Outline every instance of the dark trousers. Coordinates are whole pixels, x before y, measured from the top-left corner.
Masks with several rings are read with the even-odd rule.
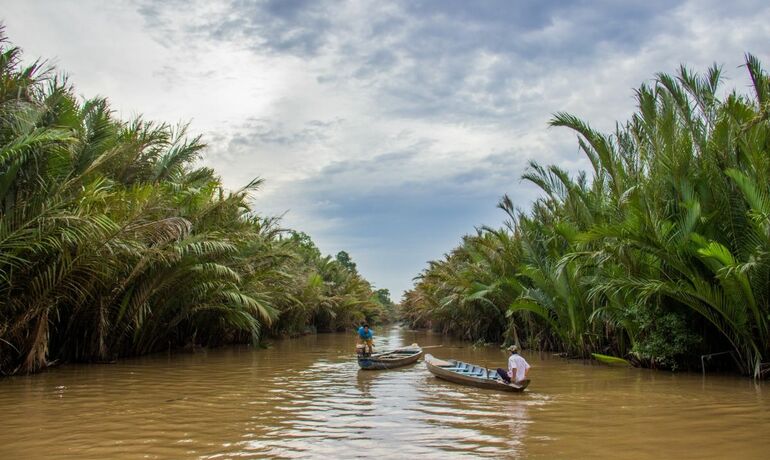
[[[511,380],[508,374],[507,370],[498,367],[497,372],[501,379],[505,381],[507,383],[511,383]]]

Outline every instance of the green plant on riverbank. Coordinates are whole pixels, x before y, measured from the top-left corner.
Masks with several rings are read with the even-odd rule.
[[[700,354],[730,350],[741,372],[760,377],[770,354],[768,331],[770,307],[770,81],[757,60],[749,54],[745,65],[752,82],[752,95],[732,93],[719,97],[720,69],[714,66],[701,76],[682,67],[676,76],[659,74],[654,84],[637,89],[637,112],[611,135],[599,133],[575,116],[559,113],[551,124],[576,131],[579,145],[594,169],[590,180],[584,172],[574,177],[555,166],[544,167],[533,162],[524,179],[538,186],[544,193],[528,212],[516,211],[507,196],[500,205],[511,219],[503,230],[484,229],[466,239],[443,260],[430,262],[413,290],[406,294],[402,312],[414,325],[430,323],[437,328],[475,338],[514,340],[587,358],[592,351],[633,358],[651,366],[674,367],[694,362]]]
[[[225,191],[213,169],[197,166],[204,146],[199,137],[188,137],[185,126],[170,126],[137,118],[129,122],[115,119],[106,99],[78,100],[68,82],[40,63],[22,67],[20,50],[7,44],[0,29],[0,373],[31,372],[44,368],[51,361],[102,361],[121,356],[146,353],[174,346],[254,341],[265,331],[277,333],[301,331],[312,325],[324,330],[347,327],[363,319],[376,320],[386,313],[369,283],[331,258],[322,256],[307,236],[283,230],[274,219],[260,217],[249,207],[249,196],[262,182],[257,179],[236,192]]]

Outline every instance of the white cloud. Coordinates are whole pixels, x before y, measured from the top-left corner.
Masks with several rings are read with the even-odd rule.
[[[595,7],[573,4],[440,2],[431,4],[354,1],[329,5],[322,2],[222,1],[112,3],[72,1],[6,2],[1,14],[11,40],[32,56],[53,57],[85,96],[107,95],[123,117],[142,112],[149,118],[173,122],[192,120],[192,132],[202,132],[211,145],[205,162],[220,171],[227,186],[235,188],[258,175],[268,180],[255,201],[257,208],[276,215],[288,210],[285,223],[310,232],[325,252],[348,249],[367,277],[396,293],[406,288],[427,259],[439,257],[476,225],[501,223],[503,215],[494,208],[498,197],[507,192],[523,207],[534,197],[534,189],[518,181],[528,160],[557,164],[572,171],[589,167],[578,152],[572,132],[546,127],[553,112],[571,111],[601,130],[611,130],[634,110],[633,88],[684,63],[700,71],[713,62],[724,63],[729,87],[746,88],[745,70],[738,68],[747,50],[770,62],[765,50],[770,34],[770,7],[761,2],[652,2],[634,5],[611,1]]]

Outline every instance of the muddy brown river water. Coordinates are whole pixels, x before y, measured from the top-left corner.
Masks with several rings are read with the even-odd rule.
[[[530,388],[523,394],[494,392],[441,381],[429,374],[422,361],[404,368],[384,371],[359,371],[352,354],[356,338],[351,334],[327,334],[277,341],[267,350],[234,347],[168,356],[164,354],[126,360],[110,365],[68,365],[42,374],[0,380],[0,459],[30,458],[99,459],[352,458],[478,458],[770,458],[770,404],[767,386],[741,377],[674,373],[607,367],[567,361],[534,352],[522,353],[532,365]],[[380,331],[375,345],[382,349],[418,342],[430,354],[496,367],[505,365],[506,354],[495,347],[477,347],[434,334],[392,328]]]

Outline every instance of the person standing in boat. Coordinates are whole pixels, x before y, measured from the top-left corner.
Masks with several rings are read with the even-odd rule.
[[[522,356],[518,354],[518,346],[512,345],[506,349],[511,352],[508,362],[508,370],[499,367],[497,371],[501,379],[510,384],[512,381],[517,383],[526,379],[530,368],[530,366]]]
[[[373,351],[373,331],[369,327],[369,325],[364,323],[359,327],[358,332],[359,338],[361,342],[364,346],[364,352],[366,353],[368,348],[368,352],[370,355]]]

